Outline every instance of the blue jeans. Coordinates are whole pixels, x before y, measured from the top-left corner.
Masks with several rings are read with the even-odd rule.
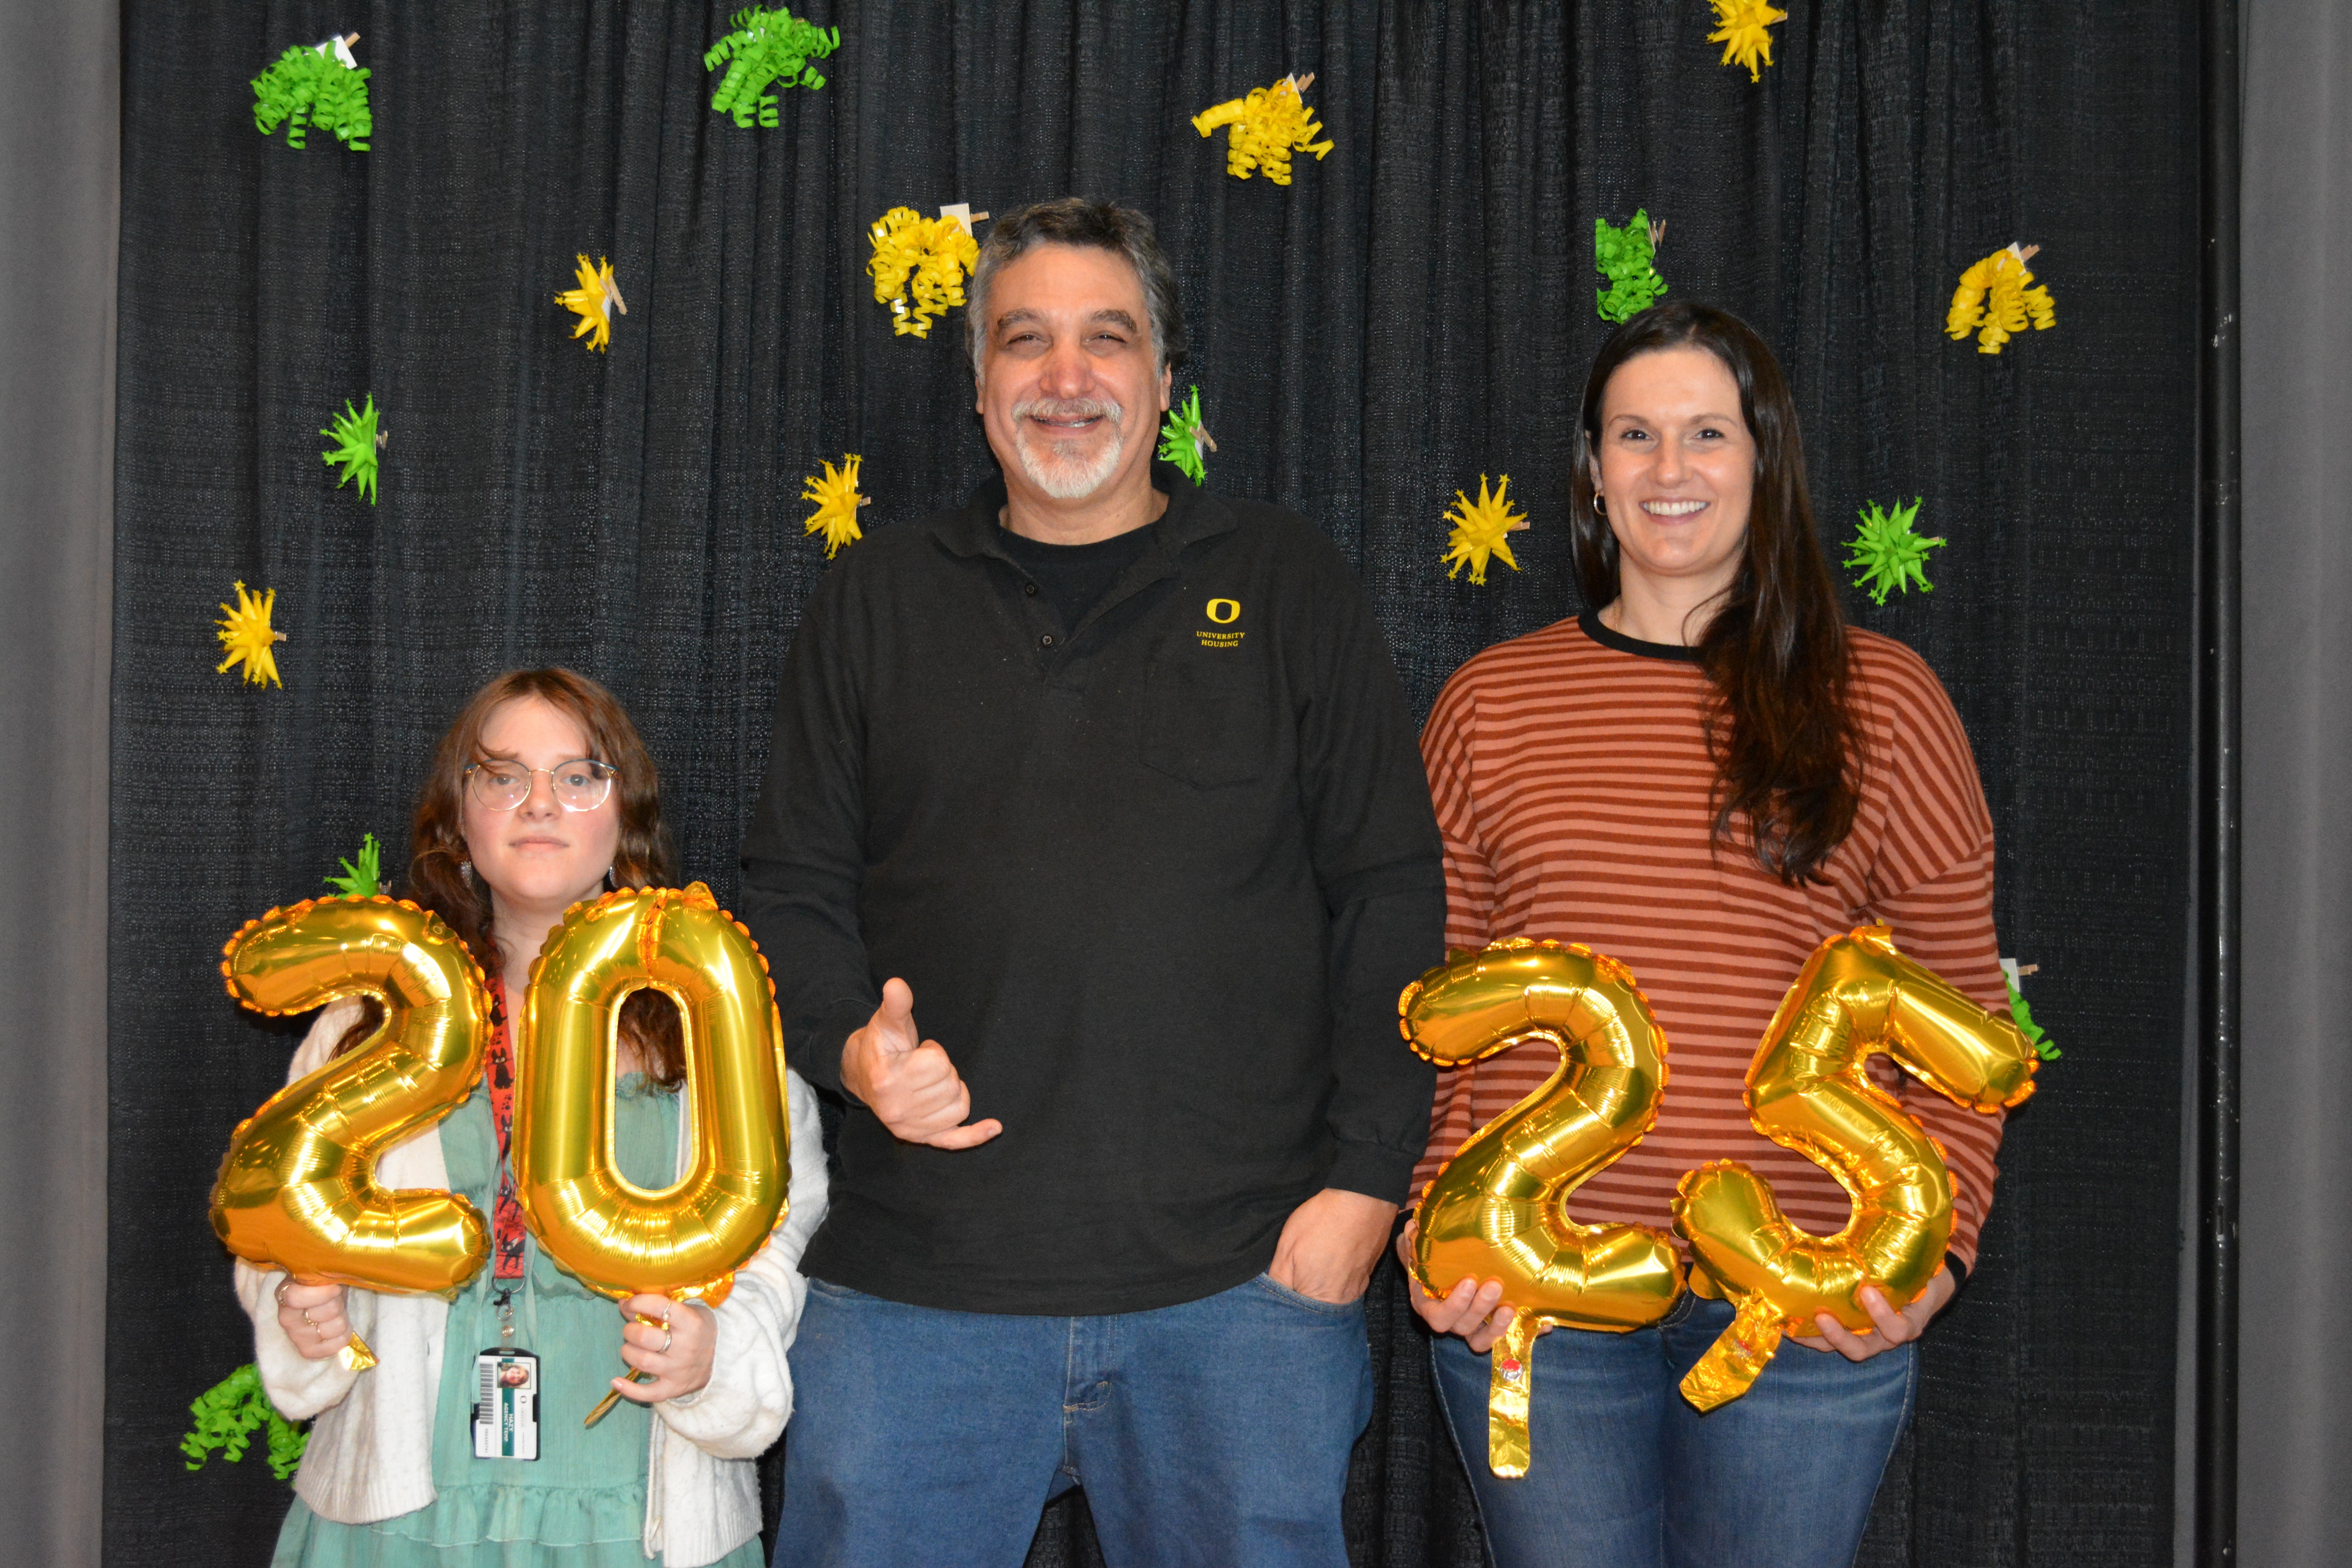
[[[1369,1419],[1373,1395],[1363,1306],[1314,1301],[1262,1277],[1203,1300],[1155,1310],[1078,1318],[955,1312],[894,1303],[814,1279],[790,1363],[796,1395],[788,1436],[775,1568],[941,1568],[962,1564],[1019,1568],[1049,1500],[1083,1486],[1107,1561],[1116,1568],[1188,1563],[1208,1568],[1346,1568],[1340,1502],[1352,1444]]]
[[[1433,1352],[1438,1394],[1475,1487],[1495,1563],[1506,1568],[1847,1568],[1857,1552],[1884,1468],[1910,1415],[1916,1383],[1916,1342],[1858,1363],[1787,1343],[1743,1397],[1702,1416],[1681,1397],[1676,1385],[1733,1318],[1730,1306],[1686,1295],[1659,1326],[1622,1334],[1559,1328],[1534,1342],[1528,1474],[1517,1480],[1496,1478],[1486,1464],[1489,1360],[1453,1334],[1436,1339]]]

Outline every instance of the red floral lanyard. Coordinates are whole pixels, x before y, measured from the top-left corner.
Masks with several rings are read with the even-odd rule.
[[[499,1281],[520,1281],[525,1275],[525,1227],[510,1157],[514,1091],[513,1058],[504,1004],[503,984],[491,986],[491,1031],[485,1055],[485,1072],[499,1154],[499,1176],[492,1216],[493,1279]]]

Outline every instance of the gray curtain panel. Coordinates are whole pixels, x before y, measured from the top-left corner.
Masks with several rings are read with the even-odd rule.
[[[2352,1370],[2342,1352],[2352,1274],[2343,1239],[2352,1204],[2352,15],[2336,0],[2259,0],[2248,5],[2242,200],[2244,595],[2243,1279],[2239,1524],[2242,1562],[2263,1568],[2318,1568],[2352,1560]]]
[[[107,790],[118,165],[119,24],[113,5],[0,5],[0,798],[7,801],[7,893],[0,900],[0,991],[8,1000],[0,1030],[0,1250],[19,1287],[26,1353],[17,1359],[41,1385],[0,1433],[0,1555],[12,1562],[77,1566],[99,1562],[105,1352]]]
[[[824,89],[787,91],[776,129],[742,131],[710,112],[703,58],[738,1],[211,5],[129,0],[114,710],[111,1231],[107,1521],[110,1556],[192,1565],[259,1561],[289,1496],[256,1460],[188,1475],[174,1449],[189,1398],[251,1354],[203,1198],[230,1130],[278,1084],[293,1037],[221,995],[218,944],[246,919],[304,895],[372,828],[397,869],[425,749],[474,685],[506,665],[562,660],[609,682],[645,726],[688,872],[730,897],[781,656],[825,559],[802,533],[801,477],[857,451],[877,531],[957,499],[988,468],[953,314],[925,341],[896,336],[865,272],[867,226],[893,205],[1008,208],[1074,190],[1132,200],[1160,220],[1191,314],[1218,488],[1297,507],[1348,552],[1373,589],[1407,687],[1422,705],[1470,653],[1579,610],[1564,522],[1578,386],[1595,347],[1593,220],[1665,219],[1660,268],[1675,292],[1737,309],[1781,351],[1798,391],[1824,538],[1850,538],[1861,502],[1925,500],[1934,593],[1853,612],[1922,651],[1968,721],[1999,829],[2004,950],[2042,966],[2028,991],[2066,1055],[2012,1127],[1979,1270],[1927,1345],[1916,1426],[1888,1473],[1865,1562],[2139,1567],[2168,1548],[2194,442],[2196,79],[2191,7],[1835,0],[1790,7],[1761,82],[1722,65],[1697,4],[971,0],[934,7],[819,0],[796,7],[843,31]],[[1429,1412],[1425,1349],[1387,1268],[1372,1306],[1382,1394],[1347,1505],[1360,1563],[1475,1563],[1461,1470]],[[284,47],[353,29],[373,78],[373,152],[257,135],[245,83]],[[1297,69],[1335,148],[1285,187],[1233,180],[1188,116]],[[1941,332],[1960,270],[2011,240],[2040,245],[2059,321],[1993,358]],[[1444,576],[1443,510],[1501,473],[1535,524],[1484,588]],[[277,590],[283,690],[215,674],[211,609],[237,580]],[[391,435],[378,506],[331,486],[319,427],[371,392]],[[584,352],[554,301],[580,253],[613,258],[628,308],[606,356]],[[1093,1560],[1076,1503],[1046,1521],[1039,1564]]]

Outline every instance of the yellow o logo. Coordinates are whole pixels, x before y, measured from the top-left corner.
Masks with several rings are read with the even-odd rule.
[[[1212,622],[1219,624],[1229,624],[1238,619],[1241,610],[1238,601],[1228,598],[1216,598],[1208,602],[1206,608],[1207,616]]]

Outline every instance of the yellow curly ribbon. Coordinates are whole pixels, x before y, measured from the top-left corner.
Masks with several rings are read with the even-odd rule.
[[[890,306],[896,317],[895,333],[927,338],[931,321],[943,316],[949,308],[964,305],[963,281],[978,260],[978,245],[969,229],[953,216],[925,218],[912,207],[894,207],[870,227],[874,254],[866,269],[875,278],[875,299]]]
[[[1953,297],[1947,325],[1948,335],[1958,342],[1980,326],[1979,353],[1997,354],[2012,336],[2026,330],[2029,321],[2036,331],[2054,326],[2054,304],[2046,287],[2027,287],[2034,277],[2026,265],[2040,247],[2021,247],[2015,243],[1978,261],[1963,273]]]
[[[1229,127],[1228,172],[1235,178],[1247,179],[1259,168],[1273,184],[1290,184],[1293,152],[1311,152],[1319,162],[1335,143],[1313,139],[1323,128],[1303,103],[1303,92],[1313,81],[1312,74],[1302,79],[1287,77],[1267,88],[1253,89],[1246,96],[1214,106],[1192,118],[1202,137],[1210,137],[1219,126]]]

